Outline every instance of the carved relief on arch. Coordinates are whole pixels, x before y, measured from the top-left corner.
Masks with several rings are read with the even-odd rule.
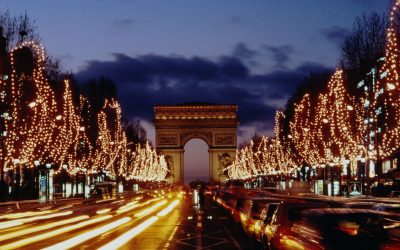
[[[212,132],[196,131],[190,131],[188,132],[182,132],[180,135],[180,141],[182,146],[184,145],[190,140],[194,138],[204,139],[203,140],[209,145],[207,146],[212,146]]]

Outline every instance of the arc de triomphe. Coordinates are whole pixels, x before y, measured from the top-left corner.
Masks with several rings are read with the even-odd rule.
[[[167,179],[169,183],[177,183],[182,184],[184,180],[184,147],[187,142],[195,137],[204,140],[207,144],[209,148],[209,172],[210,180],[216,182],[225,182],[227,178],[225,169],[233,160],[236,154],[237,142],[237,128],[239,123],[237,115],[238,106],[234,105],[218,105],[202,103],[190,103],[178,105],[159,105],[154,107],[155,116],[154,123],[156,134],[156,148],[165,155],[169,170],[170,170]]]

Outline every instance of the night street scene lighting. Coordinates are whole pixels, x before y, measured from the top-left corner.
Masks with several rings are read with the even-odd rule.
[[[0,249],[297,249],[400,249],[400,42],[400,0],[362,1],[210,1],[141,1],[27,1],[23,3],[6,0],[0,3]]]

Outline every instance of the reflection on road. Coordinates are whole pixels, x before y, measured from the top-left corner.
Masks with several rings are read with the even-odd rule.
[[[162,191],[149,191],[146,195],[132,194],[117,198],[105,200],[84,200],[80,202],[60,204],[41,206],[25,205],[24,211],[0,215],[0,249],[70,249],[74,248],[78,249],[83,247],[91,249],[113,249],[124,246],[158,220],[176,209],[180,200],[169,199],[177,195]]]

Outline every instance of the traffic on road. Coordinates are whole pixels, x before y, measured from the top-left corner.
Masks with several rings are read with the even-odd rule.
[[[84,199],[80,198],[55,200],[51,203],[42,203],[32,201],[0,203],[0,249],[228,249],[400,249],[400,200],[396,198],[377,198],[369,197],[347,198],[300,194],[296,195],[281,194],[270,190],[218,187],[199,182],[188,186],[169,186],[132,192],[126,192],[113,197]]]

